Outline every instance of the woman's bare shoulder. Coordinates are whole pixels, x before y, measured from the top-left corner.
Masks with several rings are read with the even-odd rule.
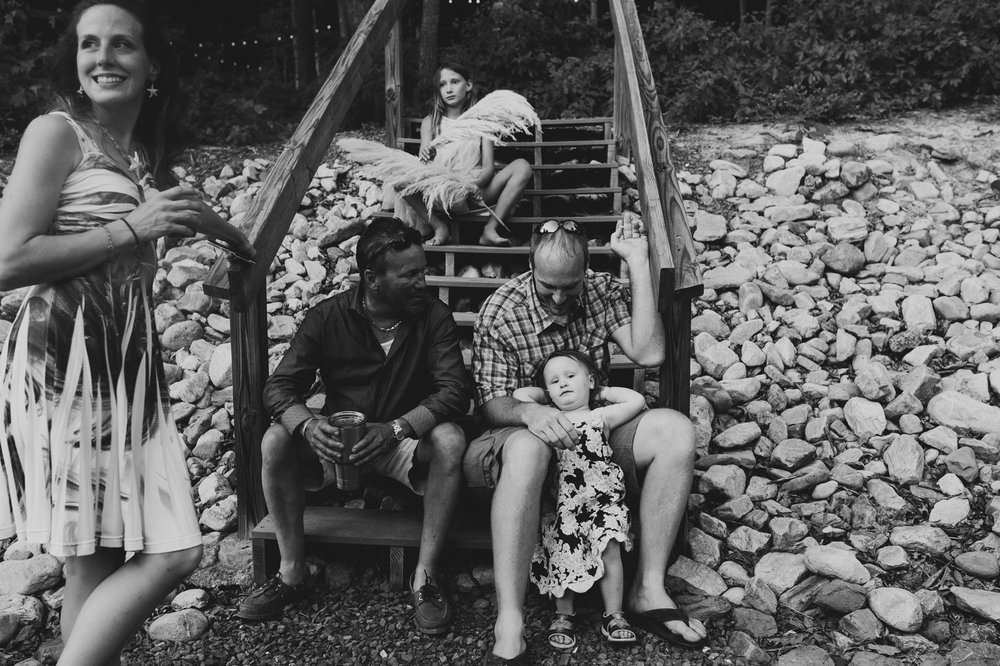
[[[58,114],[47,114],[37,117],[29,123],[22,136],[14,169],[18,171],[25,169],[41,170],[54,177],[67,175],[82,158],[82,153],[76,133],[67,120]]]
[[[76,133],[65,118],[59,114],[52,113],[38,116],[29,123],[22,137],[21,149],[30,148],[44,150],[55,150],[61,152],[79,145]]]

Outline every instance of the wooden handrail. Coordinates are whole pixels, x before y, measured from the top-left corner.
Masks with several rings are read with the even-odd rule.
[[[268,173],[241,226],[258,253],[253,267],[245,268],[240,293],[233,293],[228,278],[228,260],[223,258],[216,261],[204,283],[205,293],[218,298],[232,298],[235,307],[251,298],[255,291],[262,288],[270,267],[312,178],[363,81],[363,76],[373,68],[376,56],[381,51],[407,0],[376,0],[359,26],[274,166]]]
[[[620,138],[627,138],[629,143],[623,152],[631,152],[634,159],[644,222],[648,228],[657,301],[661,310],[666,308],[668,295],[664,293],[662,269],[674,269],[671,288],[675,291],[691,291],[695,296],[702,291],[702,280],[685,211],[670,156],[666,127],[662,119],[655,83],[649,62],[634,0],[611,0],[610,5],[615,37],[615,122],[619,124],[615,129]]]

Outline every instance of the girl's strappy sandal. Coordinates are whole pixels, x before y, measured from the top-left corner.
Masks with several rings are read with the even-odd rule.
[[[615,644],[621,644],[634,643],[637,639],[636,634],[626,619],[622,611],[617,611],[603,614],[601,625],[601,631],[606,640],[610,643]]]
[[[549,627],[548,632],[548,641],[551,647],[562,650],[575,648],[577,643],[577,639],[575,623],[575,613],[568,613],[556,612],[554,618]],[[563,639],[563,642],[556,641],[557,637]]]

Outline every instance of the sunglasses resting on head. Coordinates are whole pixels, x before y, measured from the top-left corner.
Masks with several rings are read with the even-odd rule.
[[[581,226],[576,222],[572,220],[563,220],[549,219],[536,228],[535,233],[542,234],[554,233],[560,229],[562,229],[568,233],[578,234],[582,236],[586,235]]]

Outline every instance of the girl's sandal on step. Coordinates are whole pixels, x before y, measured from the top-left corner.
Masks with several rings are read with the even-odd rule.
[[[556,649],[565,650],[574,648],[577,643],[577,639],[575,623],[575,613],[568,613],[556,612],[553,620],[548,629],[548,641],[549,645]]]
[[[618,645],[623,644],[628,644],[636,642],[637,638],[636,634],[624,616],[624,612],[618,611],[619,612],[606,613],[603,615],[601,625],[601,633],[609,643]]]

